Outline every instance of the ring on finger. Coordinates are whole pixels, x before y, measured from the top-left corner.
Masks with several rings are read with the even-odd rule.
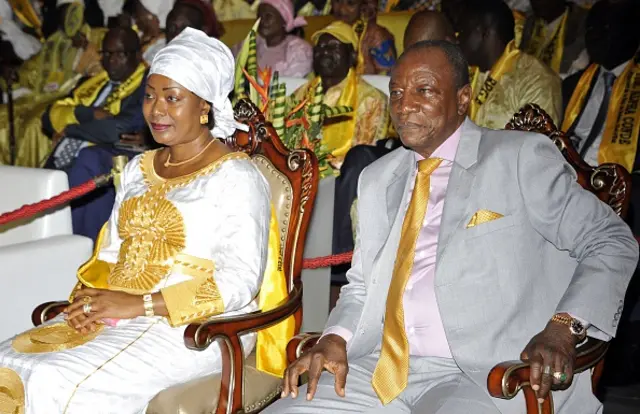
[[[554,372],[553,375],[554,378],[558,381],[562,383],[566,382],[567,376],[564,372]]]
[[[550,375],[551,373],[551,366],[545,366],[543,369],[543,374],[546,375]]]
[[[84,304],[90,303],[92,302],[92,298],[89,296],[84,296],[82,299]]]
[[[85,315],[89,315],[91,312],[91,307],[92,309],[91,303],[85,303],[83,306],[83,312]]]

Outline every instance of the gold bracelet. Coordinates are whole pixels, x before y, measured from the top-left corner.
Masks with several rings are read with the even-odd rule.
[[[155,315],[153,307],[153,302],[152,295],[150,294],[147,294],[143,295],[143,304],[145,312],[145,316],[150,317],[154,316]]]

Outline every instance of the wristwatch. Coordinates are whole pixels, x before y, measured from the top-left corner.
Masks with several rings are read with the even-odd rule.
[[[559,323],[567,326],[572,334],[576,337],[579,342],[585,339],[587,333],[585,328],[582,322],[577,319],[567,315],[561,314],[557,314],[552,317],[551,322]]]

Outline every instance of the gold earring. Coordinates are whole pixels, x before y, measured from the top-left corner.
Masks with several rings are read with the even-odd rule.
[[[204,125],[208,124],[209,120],[208,114],[205,114],[200,116],[200,124],[203,125]]]

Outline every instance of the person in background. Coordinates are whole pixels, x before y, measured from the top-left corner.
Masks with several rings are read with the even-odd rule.
[[[260,20],[256,41],[258,65],[262,68],[270,67],[274,72],[278,71],[280,76],[285,76],[302,78],[307,76],[312,71],[313,61],[313,47],[303,39],[290,33],[295,29],[307,25],[305,18],[294,16],[294,7],[290,0],[261,0],[258,9],[258,16]],[[234,55],[238,54],[242,47],[243,41],[233,48]]]
[[[334,168],[339,168],[346,153],[353,145],[362,144],[374,145],[379,139],[386,138],[388,124],[387,101],[386,95],[362,79],[358,72],[358,66],[362,65],[362,58],[358,50],[358,37],[351,26],[341,21],[334,21],[330,25],[314,34],[312,38],[315,45],[313,51],[313,65],[316,79],[302,86],[292,94],[299,103],[307,96],[309,89],[314,88],[319,77],[324,90],[324,103],[329,106],[347,106],[353,109],[353,115],[331,119],[323,128],[323,143],[331,153],[332,158],[331,163]]]
[[[221,21],[226,21],[240,19],[256,19],[256,12],[257,0],[256,2],[244,0],[213,0],[213,6],[217,15]]]
[[[378,0],[362,0],[361,11],[361,18],[366,24],[366,30],[361,42],[360,46],[364,59],[364,63],[363,74],[387,74],[396,62],[397,56],[394,37],[388,30],[377,23],[378,5]]]
[[[557,124],[561,118],[562,99],[561,78],[538,59],[518,49],[514,41],[514,19],[511,9],[501,0],[468,0],[464,18],[459,21],[459,33],[458,40],[468,62],[473,66],[471,83],[473,92],[470,108],[470,117],[478,125],[493,129],[503,129],[512,116],[526,104],[535,103],[548,113]]]
[[[637,29],[637,23],[640,18],[640,7],[632,0],[602,0],[594,5],[588,15],[585,39],[586,47],[592,62],[588,68],[565,79],[563,83],[564,117],[561,129],[567,133],[579,153],[590,166],[597,166],[604,163],[617,163],[623,165],[632,174],[632,198],[630,220],[635,234],[640,235],[640,180],[635,172],[640,170],[638,143],[640,136],[640,109],[634,96],[640,95],[640,83],[632,80],[640,78],[640,65],[638,51],[640,44],[640,33]]]
[[[144,91],[144,80],[146,68],[142,61],[140,43],[136,33],[130,28],[115,28],[109,30],[103,42],[102,57],[103,72],[80,83],[71,93],[69,97],[56,101],[42,116],[42,130],[52,141],[53,151],[44,167],[50,168],[65,169],[69,167],[81,149],[91,144],[117,144],[122,134],[137,131]]]
[[[455,43],[457,41],[453,27],[447,18],[443,13],[435,11],[425,10],[416,13],[412,16],[405,30],[404,37],[404,50],[412,45],[421,41],[432,40],[444,40]]]
[[[37,53],[41,50],[42,45],[38,38],[25,32],[21,23],[13,11],[11,6],[7,0],[0,0],[0,32],[3,40],[8,42],[12,47],[14,53],[21,61],[25,61]]]
[[[142,33],[141,38],[144,61],[149,65],[152,61],[154,56],[167,43],[163,31],[166,26],[166,19],[176,0],[134,0],[134,16],[135,22],[138,28]]]
[[[154,142],[148,138],[148,131],[141,113],[138,109],[138,116],[130,119],[129,127],[121,131],[118,144],[100,144],[86,147],[80,150],[75,160],[67,170],[70,188],[79,185],[96,176],[109,173],[113,167],[113,157],[123,155],[130,159],[148,146],[153,146]],[[115,190],[111,185],[99,189],[76,201],[72,205],[72,221],[74,234],[79,234],[96,240],[100,230],[109,217],[115,202]],[[166,36],[169,42],[188,27],[203,31],[211,37],[221,33],[222,29],[211,6],[206,5],[200,0],[178,0],[167,18]]]
[[[53,102],[69,93],[81,77],[94,76],[102,70],[100,63],[99,50],[105,30],[89,27],[84,21],[84,6],[80,0],[58,0],[59,29],[47,38],[40,51],[22,64],[19,68],[17,74],[18,81],[14,84],[14,99],[15,133],[17,144],[16,165],[31,167],[39,167],[50,150],[50,143],[40,132],[41,127],[40,118],[45,109]],[[10,156],[9,151],[8,110],[0,106],[0,163],[8,163]]]
[[[584,36],[586,25],[587,10],[574,3],[554,0],[531,0],[532,11],[527,15],[520,49],[536,57],[559,74],[570,74],[582,69],[589,63],[585,51]]]

